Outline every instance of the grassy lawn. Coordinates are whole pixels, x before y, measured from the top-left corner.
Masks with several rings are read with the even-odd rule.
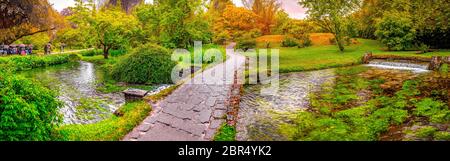
[[[280,72],[284,73],[288,72],[292,72],[314,70],[336,67],[348,66],[349,65],[359,64],[363,55],[368,51],[370,51],[375,54],[379,54],[382,55],[387,54],[392,55],[415,56],[419,56],[430,57],[435,55],[442,56],[450,56],[450,50],[428,53],[419,55],[414,53],[417,51],[411,51],[393,52],[383,51],[384,46],[382,44],[375,40],[358,39],[359,43],[346,47],[345,51],[342,54],[335,45],[331,45],[313,46],[305,48],[299,48],[295,47],[291,48],[280,48]]]
[[[126,104],[120,108],[120,112],[124,115],[120,117],[116,116],[112,116],[109,118],[100,122],[92,124],[80,125],[66,125],[59,128],[59,136],[57,136],[58,140],[81,141],[116,141],[120,140],[127,134],[145,118],[150,112],[152,108],[145,101],[139,101]]]

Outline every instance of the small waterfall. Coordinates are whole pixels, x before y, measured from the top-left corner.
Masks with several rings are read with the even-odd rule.
[[[419,63],[401,62],[386,61],[376,60],[372,60],[374,61],[370,61],[370,62],[367,66],[380,68],[391,69],[404,70],[408,70],[414,72],[420,73],[424,72],[428,72],[428,64],[424,63],[420,64]]]

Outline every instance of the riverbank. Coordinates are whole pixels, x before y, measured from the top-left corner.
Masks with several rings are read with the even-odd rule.
[[[340,52],[335,45],[322,45],[314,46],[303,48],[299,48],[295,47],[291,48],[280,47],[280,55],[279,59],[280,65],[280,72],[283,73],[318,70],[323,69],[357,65],[361,64],[361,59],[366,52],[371,52],[375,55],[388,55],[411,56],[420,57],[443,56],[450,56],[450,50],[444,50],[422,54],[416,54],[416,51],[401,51],[397,52],[393,51],[392,52],[383,50],[385,47],[379,42],[375,40],[357,39],[358,43],[347,46],[344,52]]]
[[[414,140],[450,140],[450,130],[448,126],[450,122],[449,99],[449,78],[448,69],[437,72],[414,73],[409,71],[360,66],[348,67],[324,70],[327,71],[332,70],[336,77],[328,83],[324,82],[314,85],[310,85],[308,73],[324,72],[320,71],[290,73],[286,75],[300,75],[296,81],[293,76],[283,77],[287,74],[282,74],[280,82],[280,91],[274,96],[260,96],[258,92],[262,85],[250,86],[246,87],[241,104],[240,119],[238,123],[237,134],[237,140],[287,140],[310,141],[366,141],[389,140],[401,141]],[[303,85],[307,88],[316,90],[297,89],[298,85]],[[322,79],[315,78],[311,79],[315,82]]]

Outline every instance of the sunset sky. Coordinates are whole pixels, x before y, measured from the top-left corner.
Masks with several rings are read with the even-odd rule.
[[[306,9],[302,8],[297,2],[299,1],[297,0],[282,0],[283,8],[289,15],[293,18],[301,19],[306,17]],[[50,0],[48,1],[55,6],[53,7],[59,11],[60,11],[65,8],[71,6],[72,6],[76,3],[72,0]],[[234,3],[238,6],[242,6],[242,1],[240,0],[233,0]],[[153,0],[146,0],[146,2],[150,2]]]

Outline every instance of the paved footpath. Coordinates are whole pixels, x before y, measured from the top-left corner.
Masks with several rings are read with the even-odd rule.
[[[227,102],[230,90],[233,84],[235,71],[243,66],[245,62],[245,57],[234,53],[232,47],[235,45],[230,45],[227,49],[227,54],[228,58],[226,62],[217,65],[194,76],[193,78],[182,85],[170,95],[155,105],[153,105],[153,111],[146,119],[123,139],[126,141],[205,141],[212,140],[220,125],[225,122],[227,110]]]

